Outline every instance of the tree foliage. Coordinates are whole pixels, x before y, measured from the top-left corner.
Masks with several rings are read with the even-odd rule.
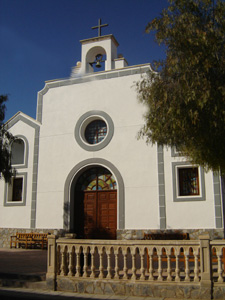
[[[153,70],[137,84],[139,98],[147,107],[147,112],[145,116],[145,124],[140,132],[140,136],[146,137],[148,142],[157,143],[169,146],[176,146],[182,154],[186,156],[194,163],[200,164],[209,169],[225,171],[225,52],[225,2],[220,0],[215,3],[211,0],[170,0],[169,8],[162,11],[160,16],[152,20],[146,27],[146,32],[155,32],[156,41],[166,47],[166,60],[155,62]]]
[[[6,126],[3,122],[5,117],[5,112],[6,108],[5,103],[8,99],[7,95],[0,95],[0,177],[2,177],[3,176],[6,182],[10,182],[9,181],[13,173],[13,171],[11,165],[11,159],[10,146],[14,138],[13,137],[7,130]]]

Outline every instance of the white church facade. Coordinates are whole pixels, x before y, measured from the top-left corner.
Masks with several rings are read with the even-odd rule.
[[[147,145],[145,141],[137,139],[137,135],[144,122],[143,115],[146,108],[138,102],[135,84],[150,68],[150,64],[129,66],[124,58],[117,55],[118,43],[113,35],[105,35],[81,41],[81,60],[73,70],[70,78],[57,80],[47,81],[43,90],[38,93],[36,120],[20,112],[7,121],[8,129],[17,138],[12,146],[12,163],[17,173],[7,185],[2,178],[0,182],[0,225],[1,247],[7,244],[12,233],[26,231],[50,232],[55,234],[76,233],[77,238],[118,239],[142,239],[145,232],[182,232],[189,233],[191,238],[196,238],[202,231],[210,233],[212,238],[223,237],[224,228],[222,195],[220,178],[217,173],[205,172],[201,166],[193,166],[174,149],[169,149],[158,146]],[[94,71],[100,64],[104,64],[104,70]]]

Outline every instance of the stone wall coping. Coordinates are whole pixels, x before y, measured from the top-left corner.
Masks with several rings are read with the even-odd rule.
[[[76,239],[61,238],[57,239],[57,244],[71,244],[86,245],[88,246],[93,245],[93,246],[97,244],[99,245],[108,246],[112,245],[125,246],[129,246],[127,245],[134,246],[143,245],[143,246],[147,245],[151,246],[158,245],[179,246],[183,245],[192,246],[200,245],[200,241],[198,240],[91,240],[85,239],[87,240],[81,239]]]
[[[199,239],[202,240],[210,240],[210,236],[207,232],[206,234],[203,234],[199,235]]]
[[[222,240],[214,240],[210,241],[210,244],[211,246],[216,245],[224,245],[225,241],[224,239],[220,239]]]

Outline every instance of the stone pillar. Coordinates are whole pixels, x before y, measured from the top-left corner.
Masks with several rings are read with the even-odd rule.
[[[56,242],[57,236],[53,235],[49,235],[48,238],[48,244],[47,263],[47,269],[46,280],[47,286],[49,289],[56,290],[56,270],[57,272],[56,265]]]
[[[211,260],[210,255],[211,257],[210,250],[210,238],[209,234],[199,235],[200,245],[200,258],[201,276],[201,285],[206,285],[211,286]]]

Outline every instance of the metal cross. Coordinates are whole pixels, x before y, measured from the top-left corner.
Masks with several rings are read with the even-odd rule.
[[[91,28],[94,29],[98,29],[98,35],[100,38],[101,34],[101,27],[105,27],[109,25],[107,24],[101,24],[101,19],[98,19],[98,26],[95,26]]]

